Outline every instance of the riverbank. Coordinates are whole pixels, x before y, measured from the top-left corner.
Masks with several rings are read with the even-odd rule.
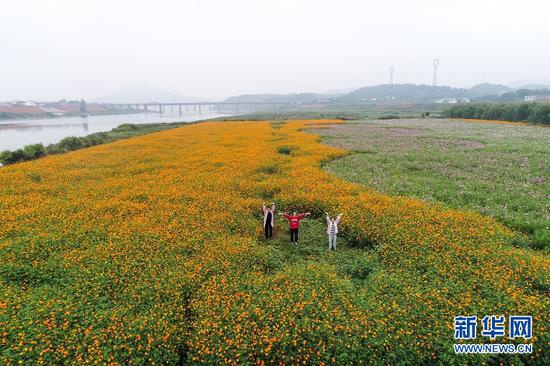
[[[132,124],[123,124],[107,132],[98,132],[82,137],[70,136],[63,138],[59,143],[50,144],[45,147],[42,143],[34,144],[29,144],[22,148],[13,151],[7,150],[0,152],[0,166],[38,159],[49,155],[53,155],[81,149],[88,147],[99,145],[133,137],[174,128],[187,124],[197,122],[174,122],[172,123]]]
[[[69,112],[62,115],[56,115],[49,112],[45,112],[40,114],[32,113],[16,113],[4,112],[0,111],[0,122],[16,120],[25,120],[48,119],[57,119],[71,117],[81,117],[81,112],[75,112],[73,113]],[[135,114],[137,111],[114,111],[110,110],[110,111],[101,112],[87,113],[86,116],[105,116],[116,115]]]
[[[224,116],[223,114],[209,114],[187,113],[182,115],[167,113],[161,115],[157,113],[137,113],[135,114],[105,115],[104,116],[72,117],[0,121],[0,151],[20,149],[27,145],[40,143],[45,146],[59,142],[64,138],[70,136],[82,137],[99,132],[106,132],[123,124],[140,124],[190,122]]]

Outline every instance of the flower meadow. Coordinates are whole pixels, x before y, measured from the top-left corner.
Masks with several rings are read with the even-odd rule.
[[[492,220],[473,212],[451,210],[414,199],[384,195],[361,185],[345,182],[319,168],[326,161],[345,155],[346,151],[319,144],[317,135],[305,133],[303,129],[328,128],[338,120],[272,122],[206,122],[0,168],[0,364],[237,364],[450,364],[483,363],[549,364],[549,258],[545,253],[512,246],[519,235]],[[259,210],[262,203],[275,201],[281,210],[312,211],[313,221],[327,211],[345,213],[340,230],[348,245],[325,255],[303,255],[300,260],[285,261],[280,248],[262,239]],[[489,315],[533,315],[533,355],[457,356],[452,352],[454,315]],[[362,263],[361,270],[343,274],[336,269],[341,253],[354,249],[354,261]],[[286,233],[283,221],[278,221],[275,230]]]

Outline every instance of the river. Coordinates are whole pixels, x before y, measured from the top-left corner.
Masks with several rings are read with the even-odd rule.
[[[83,136],[97,132],[108,131],[124,123],[140,124],[149,123],[177,122],[184,121],[188,122],[225,116],[221,114],[192,114],[186,113],[181,116],[169,113],[161,115],[157,113],[143,113],[141,114],[132,114],[110,115],[79,117],[67,117],[40,119],[0,120],[0,151],[17,149],[29,144],[41,143],[45,146],[52,143],[56,143],[65,137],[70,136]]]

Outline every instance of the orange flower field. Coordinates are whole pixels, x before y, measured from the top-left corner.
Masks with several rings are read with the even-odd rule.
[[[320,144],[316,135],[301,131],[312,127],[329,128],[337,120],[273,122],[205,122],[0,168],[0,364],[239,364],[455,364],[478,363],[549,364],[549,257],[543,252],[514,247],[519,235],[478,213],[450,210],[410,198],[385,196],[363,186],[344,182],[321,169],[322,162],[344,155],[343,151]],[[340,230],[349,245],[324,256],[309,255],[298,261],[284,262],[279,249],[262,239],[260,204],[275,201],[282,210],[311,211],[313,220],[322,220],[324,211],[345,213]],[[517,339],[509,342],[535,344],[531,355],[457,356],[453,350],[453,317],[459,315],[494,315],[533,315],[533,340]],[[357,260],[369,261],[368,273],[358,279],[335,270],[342,252],[353,249]],[[286,219],[275,226],[286,235]]]

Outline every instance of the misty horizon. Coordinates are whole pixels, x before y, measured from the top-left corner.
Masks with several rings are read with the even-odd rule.
[[[304,1],[300,2],[282,1],[274,4],[263,1],[237,1],[229,3],[218,1],[107,2],[102,0],[85,4],[63,0],[47,4],[24,0],[5,2],[0,18],[0,81],[0,100],[24,100],[96,99],[134,86],[165,90],[181,96],[218,100],[241,94],[325,93],[332,90],[346,90],[389,83],[389,67],[395,66],[394,80],[396,84],[432,84],[433,58],[439,58],[438,85],[466,88],[485,82],[512,86],[519,83],[549,83],[550,50],[544,46],[550,38],[550,27],[546,26],[546,14],[550,13],[550,4],[539,0],[499,2],[491,0],[482,2],[425,1],[421,4],[395,0],[382,3],[370,1]]]

